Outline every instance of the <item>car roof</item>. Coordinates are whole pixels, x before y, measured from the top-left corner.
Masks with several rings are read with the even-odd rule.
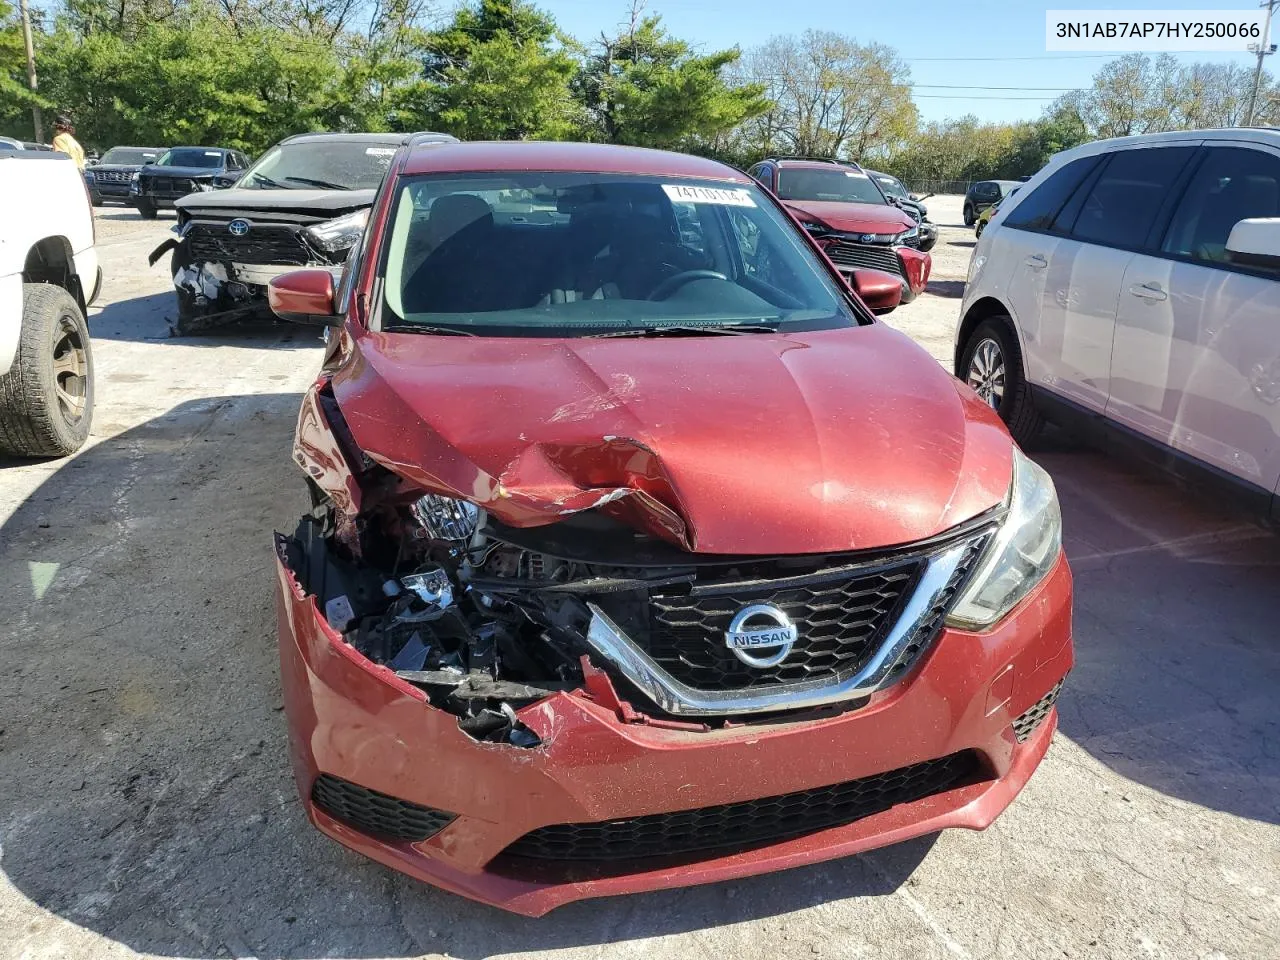
[[[294,135],[283,139],[280,143],[313,142],[365,142],[398,145],[408,143],[411,138],[418,136],[435,136],[443,138],[450,135],[426,132],[416,133],[405,133],[385,132],[381,133],[365,132],[348,133],[338,132],[313,132]],[[455,138],[449,137],[449,142]]]
[[[176,145],[162,149],[170,150],[198,150],[212,152],[231,152],[233,148],[228,148],[209,146],[187,145]]]
[[[162,152],[168,148],[163,147],[137,146],[125,144],[119,144],[109,148],[103,153],[116,149],[123,149]]]
[[[720,162],[684,154],[643,148],[600,144],[534,141],[530,142],[473,142],[421,144],[414,145],[403,170],[405,174],[530,171],[549,172],[618,173],[716,180],[749,184],[754,182],[744,174]]]
[[[783,167],[799,169],[819,169],[826,170],[843,168],[860,170],[865,173],[869,172],[853,161],[835,160],[780,157],[782,158],[772,158],[768,161]]]
[[[1202,141],[1239,142],[1249,142],[1269,145],[1280,148],[1280,127],[1234,127],[1176,131],[1105,139],[1090,142],[1055,155],[1055,159],[1062,160],[1108,152],[1117,149],[1167,143],[1197,143]]]

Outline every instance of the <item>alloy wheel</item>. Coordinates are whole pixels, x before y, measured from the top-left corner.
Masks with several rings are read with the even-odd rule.
[[[984,401],[998,412],[1004,397],[1006,369],[1002,350],[998,341],[992,338],[984,338],[976,347],[970,360],[966,381]]]
[[[59,319],[53,347],[53,370],[58,403],[68,423],[76,424],[85,414],[88,387],[88,361],[84,343],[72,317],[64,316]]]

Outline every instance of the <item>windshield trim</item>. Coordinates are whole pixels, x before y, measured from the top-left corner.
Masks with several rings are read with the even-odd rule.
[[[374,203],[370,226],[381,219],[376,245],[376,263],[363,285],[368,292],[368,309],[363,326],[371,332],[408,332],[423,336],[439,335],[413,329],[412,323],[398,317],[387,323],[383,311],[391,312],[386,295],[386,277],[391,248],[390,239],[394,232],[399,212],[395,197],[411,182],[428,180],[483,180],[520,173],[554,175],[574,172],[584,176],[617,176],[661,182],[677,181],[712,187],[749,190],[761,206],[767,205],[780,221],[779,226],[796,241],[800,253],[831,287],[836,300],[848,316],[832,315],[832,320],[841,319],[847,322],[806,326],[793,330],[780,323],[775,335],[786,336],[791,334],[867,326],[879,323],[878,319],[852,291],[849,281],[832,266],[807,232],[795,223],[793,215],[780,199],[753,179],[745,182],[729,178],[670,176],[659,173],[616,173],[605,171],[572,171],[550,170],[508,171],[472,170],[468,171],[445,171],[396,176],[394,172],[383,180]],[[518,332],[514,336],[532,339],[583,339],[589,336],[584,326],[584,332],[540,337]],[[480,328],[475,335],[497,338],[514,334],[504,333],[495,325]],[[436,319],[424,326],[446,328],[451,326],[436,313]],[[683,321],[672,319],[667,325],[686,325]],[[466,328],[455,328],[457,333],[470,333]]]

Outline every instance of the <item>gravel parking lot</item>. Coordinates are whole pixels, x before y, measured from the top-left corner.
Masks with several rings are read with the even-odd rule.
[[[97,232],[107,285],[90,321],[99,380],[92,443],[72,460],[38,464],[0,461],[0,958],[379,957],[913,958],[1280,958],[1280,631],[1276,627],[1280,540],[1140,472],[1058,438],[1034,453],[1058,482],[1076,580],[1077,664],[1061,700],[1061,730],[1040,771],[1006,814],[984,834],[954,831],[843,861],[734,883],[570,905],[538,921],[508,916],[407,880],[339,848],[304,823],[288,768],[275,647],[270,530],[291,529],[307,498],[288,448],[300,395],[320,362],[316,333],[269,323],[203,338],[169,339],[165,319],[173,301],[166,269],[145,264],[173,220],[142,221],[130,210],[100,208]],[[928,294],[887,318],[941,359],[948,358],[973,232],[960,226],[959,197],[928,201],[941,232]]]

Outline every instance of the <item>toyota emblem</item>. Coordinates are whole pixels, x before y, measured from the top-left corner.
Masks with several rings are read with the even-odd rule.
[[[787,657],[798,638],[798,630],[792,621],[782,610],[771,604],[753,604],[743,608],[733,617],[725,634],[726,644],[738,659],[749,666],[763,668],[777,665]]]
[[[250,230],[250,225],[248,221],[243,219],[234,219],[228,225],[228,230],[233,236],[242,237],[246,235]]]

